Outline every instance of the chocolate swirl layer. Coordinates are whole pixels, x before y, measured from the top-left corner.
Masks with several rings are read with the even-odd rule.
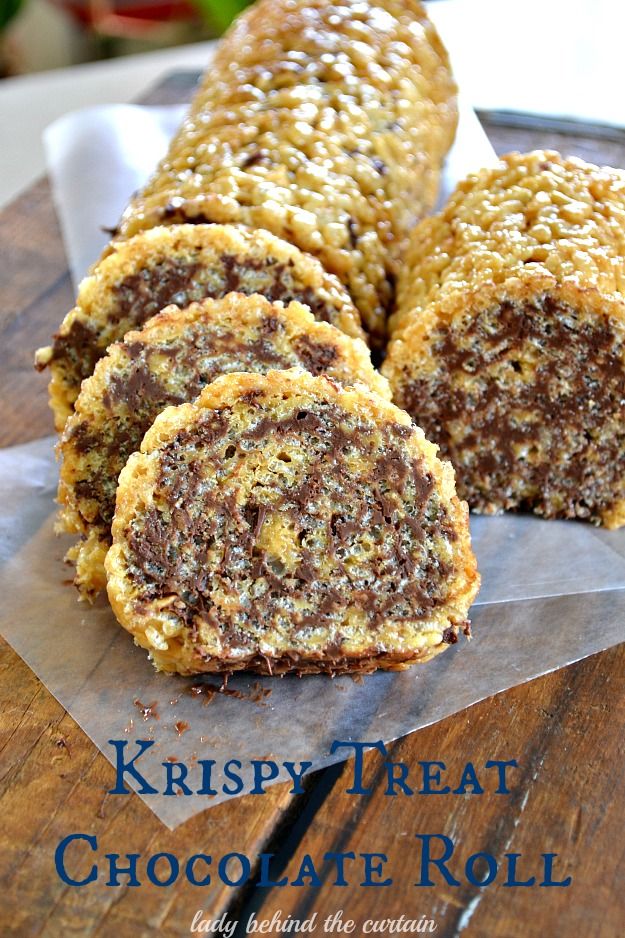
[[[120,341],[128,331],[137,328],[166,306],[173,304],[181,308],[205,298],[220,298],[235,290],[248,295],[257,293],[272,301],[299,301],[308,306],[317,320],[331,323],[349,335],[365,339],[359,315],[339,281],[325,272],[318,261],[265,231],[249,231],[231,226],[211,225],[179,225],[169,228],[155,228],[126,242],[115,245],[114,249],[81,284],[76,306],[65,318],[51,348],[37,352],[38,368],[51,368],[50,396],[56,427],[60,431],[73,410],[83,380],[92,374],[96,364],[113,342]]]
[[[109,545],[118,476],[129,456],[139,448],[142,438],[164,407],[192,400],[217,376],[233,372],[265,372],[271,369],[303,368],[314,374],[326,374],[347,385],[361,380],[386,398],[391,398],[387,383],[372,366],[369,351],[362,341],[349,338],[329,324],[316,322],[309,310],[294,301],[288,307],[261,297],[231,293],[221,300],[205,300],[181,310],[171,306],[150,320],[141,331],[128,333],[123,343],[113,345],[99,362],[93,376],[83,383],[74,414],[67,423],[58,450],[63,459],[58,496],[61,506],[60,529],[81,534],[81,540],[67,557],[76,564],[76,584],[84,597],[91,598],[105,585],[103,559]]]
[[[168,409],[160,416],[120,476],[111,548],[106,558],[109,598],[120,621],[150,653],[157,668],[189,673],[250,668],[269,673],[397,668],[431,657],[456,640],[459,629],[468,630],[467,612],[479,584],[469,540],[466,508],[455,496],[451,468],[437,460],[434,449],[401,411],[363,387],[344,389],[329,379],[294,370],[260,376],[236,374],[216,379],[194,403]]]
[[[529,510],[548,518],[582,518],[610,527],[625,525],[625,173],[544,152],[506,156],[496,168],[485,170],[460,184],[442,213],[417,226],[399,286],[399,305],[391,321],[392,335],[383,372],[390,380],[395,402],[406,409],[455,466],[459,492],[476,511]]]

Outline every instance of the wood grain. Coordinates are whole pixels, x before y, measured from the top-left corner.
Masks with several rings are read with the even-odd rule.
[[[48,344],[51,335],[73,303],[73,293],[58,225],[47,180],[42,180],[17,199],[0,214],[0,239],[2,262],[0,277],[0,394],[2,421],[0,444],[5,445],[32,440],[52,432],[50,413],[47,403],[47,375],[36,375],[33,369],[34,352],[37,347]]]
[[[367,757],[367,786],[373,786],[372,796],[345,795],[352,778],[351,766],[346,766],[298,846],[296,857],[283,872],[292,882],[304,853],[320,859],[326,851],[381,852],[390,857],[386,869],[395,882],[390,888],[346,890],[325,884],[321,890],[275,888],[260,905],[256,916],[270,918],[277,910],[301,919],[315,911],[323,918],[341,908],[361,926],[369,918],[425,915],[436,921],[438,938],[449,938],[461,934],[467,938],[509,938],[518,934],[553,936],[581,933],[606,938],[619,936],[625,919],[625,896],[619,886],[624,871],[623,816],[625,781],[622,771],[625,748],[625,646],[495,697],[437,725],[412,734],[391,747],[390,758],[413,767],[414,787],[419,788],[419,760],[442,760],[448,766],[443,782],[457,788],[466,762],[472,760],[485,791],[484,795],[386,796],[386,774],[379,754]],[[519,875],[541,877],[543,851],[560,853],[559,875],[573,877],[570,888],[506,888],[498,882],[480,889],[470,885],[415,887],[420,857],[416,833],[443,833],[458,843],[457,860],[448,865],[461,882],[467,857],[482,850],[494,856],[502,869],[505,852],[520,852]],[[520,769],[510,771],[511,796],[494,794],[485,765],[487,759],[511,760],[517,758]]]
[[[574,933],[599,938],[621,938],[625,918],[623,834],[625,709],[625,645],[503,694],[395,743],[391,758],[415,765],[421,759],[443,760],[452,778],[469,759],[479,768],[490,758],[519,758],[520,767],[511,796],[385,797],[378,755],[367,756],[366,771],[375,791],[363,799],[343,793],[350,768],[328,770],[310,778],[306,795],[294,800],[281,785],[262,798],[243,798],[209,810],[169,833],[137,796],[106,797],[114,776],[110,764],[5,642],[0,645],[0,843],[0,934],[10,936],[137,938],[188,934],[192,916],[201,907],[216,918],[223,911],[242,922],[250,913],[328,914],[341,907],[353,919],[426,915],[438,921],[437,935],[446,938],[547,938]],[[32,350],[47,341],[73,300],[58,227],[46,181],[39,182],[0,214],[0,445],[29,440],[51,431],[44,377],[32,372]],[[288,874],[295,868],[289,853],[320,855],[329,850],[380,851],[390,855],[389,870],[397,882],[389,889],[340,888],[206,891],[188,886],[110,889],[100,884],[80,890],[63,887],[54,869],[54,849],[61,838],[73,831],[97,834],[101,853],[170,851],[183,858],[194,852],[276,852]],[[417,889],[412,884],[416,832],[454,835],[461,856],[484,849],[499,858],[508,851],[532,858],[550,849],[563,855],[563,873],[574,876],[571,889],[507,889],[502,886]],[[601,163],[625,166],[625,147],[616,141],[485,124],[497,151],[551,147]],[[170,80],[148,97],[152,103],[187,99],[197,76],[185,73]]]
[[[105,793],[115,784],[113,767],[16,654],[3,641],[0,647],[0,841],[0,885],[4,899],[0,907],[0,935],[18,938],[98,935],[135,936],[144,933],[172,936],[186,932],[194,910],[207,900],[206,890],[194,889],[183,881],[165,890],[149,884],[136,889],[106,887],[103,880],[83,890],[64,886],[54,870],[54,852],[59,842],[70,833],[79,832],[97,835],[100,857],[112,852],[149,854],[166,850],[184,858],[198,852],[222,854],[242,844],[251,854],[263,849],[275,830],[302,807],[297,798],[288,795],[286,786],[275,786],[262,798],[249,796],[215,808],[169,832],[136,795],[108,797]],[[218,916],[232,901],[232,889],[216,887],[210,891],[210,908]],[[86,875],[93,861],[72,866],[77,876]]]

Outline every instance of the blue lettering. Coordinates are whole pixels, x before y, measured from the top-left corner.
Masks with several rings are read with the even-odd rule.
[[[88,875],[83,880],[77,880],[69,876],[65,867],[65,852],[68,846],[75,841],[81,840],[87,842],[93,852],[97,851],[97,837],[79,833],[69,835],[62,840],[58,845],[55,852],[55,866],[57,873],[63,882],[71,886],[84,886],[96,880],[97,878],[97,865],[93,865]]]
[[[435,882],[429,878],[429,869],[430,865],[436,866],[443,876],[448,885],[455,886],[461,886],[460,882],[453,877],[446,865],[446,861],[450,859],[454,851],[453,841],[449,837],[439,834],[426,835],[416,834],[415,836],[422,841],[420,870],[421,868],[421,873],[420,880],[414,885],[419,886],[434,886]],[[444,846],[444,852],[442,857],[436,858],[431,857],[430,850],[430,844],[435,839],[441,841]]]
[[[150,785],[134,766],[135,762],[150,748],[154,745],[154,740],[136,740],[139,751],[128,763],[124,759],[124,751],[128,744],[128,740],[108,740],[109,744],[115,748],[116,754],[116,786],[109,790],[109,794],[130,794],[130,789],[126,788],[124,782],[124,775],[129,773],[139,784],[136,792],[141,795],[150,794],[157,794],[158,790]]]

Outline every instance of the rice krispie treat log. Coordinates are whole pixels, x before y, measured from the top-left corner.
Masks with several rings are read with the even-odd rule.
[[[298,303],[272,303],[259,296],[247,297],[233,292],[221,300],[208,299],[182,310],[171,306],[150,320],[141,331],[128,333],[123,343],[111,346],[106,357],[99,362],[92,377],[84,381],[74,414],[68,421],[57,451],[62,458],[58,499],[62,506],[58,529],[81,534],[81,539],[66,558],[76,564],[76,585],[84,598],[92,598],[105,587],[104,558],[111,541],[110,533],[118,477],[130,454],[138,450],[145,432],[166,406],[192,400],[218,375],[235,371],[260,372],[297,366],[316,374],[326,373],[346,385],[360,380],[389,400],[389,383],[372,367],[368,348],[361,340],[348,337],[330,324],[316,322],[308,309]]]
[[[182,307],[206,297],[221,297],[234,290],[247,294],[259,293],[271,300],[298,300],[310,307],[316,319],[331,322],[349,335],[364,338],[359,315],[345,289],[335,277],[326,273],[318,260],[264,230],[249,231],[232,226],[189,224],[155,228],[112,246],[112,251],[80,285],[76,306],[65,318],[51,348],[38,350],[36,362],[40,370],[49,365],[51,370],[50,397],[57,430],[61,431],[74,406],[82,380],[92,374],[96,363],[111,343],[121,340],[128,331],[136,328],[170,303]]]
[[[421,223],[415,231],[399,286],[399,307],[392,321],[392,338],[382,372],[390,379],[396,404],[405,407],[456,468],[459,493],[478,511],[490,513],[505,509],[532,510],[548,518],[585,518],[612,528],[625,525],[625,173],[542,151],[506,156],[495,169],[484,170],[460,184],[442,213]]]
[[[441,163],[453,139],[457,120],[455,87],[444,48],[417,0],[259,0],[240,18],[219,45],[189,114],[152,179],[130,204],[120,223],[119,236],[125,239],[145,227],[188,220],[237,223],[265,228],[320,258],[325,268],[341,278],[376,341],[384,332],[386,313],[392,298],[397,259],[409,229],[435,202]]]
[[[400,669],[431,657],[456,641],[459,630],[468,631],[467,612],[480,583],[469,541],[467,508],[455,495],[453,469],[436,458],[436,449],[398,408],[361,385],[345,389],[332,380],[294,369],[265,375],[235,374],[217,378],[195,402],[166,409],[146,434],[139,453],[132,455],[120,476],[111,548],[106,557],[109,599],[120,622],[150,654],[156,668],[185,674],[252,669],[263,673],[372,671],[377,668]]]

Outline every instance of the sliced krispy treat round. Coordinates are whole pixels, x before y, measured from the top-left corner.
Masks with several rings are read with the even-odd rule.
[[[105,586],[104,557],[108,549],[118,476],[129,455],[137,450],[146,431],[166,406],[191,400],[218,375],[235,371],[265,372],[271,369],[305,368],[313,374],[326,373],[344,385],[360,381],[385,398],[390,399],[388,383],[372,366],[369,350],[362,340],[350,338],[330,324],[316,321],[308,309],[299,303],[272,303],[261,296],[232,293],[219,300],[207,299],[183,309],[171,306],[147,322],[142,330],[128,333],[122,343],[111,345],[106,356],[97,363],[93,376],[85,380],[58,447],[62,461],[58,499],[62,506],[58,529],[81,534],[81,539],[67,554],[76,567],[76,584],[84,598],[92,598]]]
[[[428,659],[456,641],[459,630],[468,631],[467,613],[480,584],[469,536],[467,507],[456,498],[452,466],[437,459],[436,449],[403,411],[361,385],[346,389],[331,379],[295,369],[262,375],[234,374],[217,378],[195,401],[163,411],[120,474],[111,548],[106,559],[109,598],[118,620],[149,653],[157,669],[188,674],[249,669],[268,674],[319,672],[370,672],[377,668],[398,669]]]
[[[399,302],[383,372],[390,380],[395,402],[406,409],[455,466],[459,493],[476,511],[529,510],[547,518],[582,518],[613,529],[625,524],[625,172],[562,157],[551,150],[505,156],[497,166],[474,175],[459,185],[444,210],[416,228],[398,289]]]
[[[319,261],[266,231],[259,229],[252,231],[232,225],[185,224],[150,229],[126,241],[112,244],[110,253],[80,285],[76,306],[64,319],[52,347],[38,350],[35,363],[40,370],[47,366],[51,368],[50,399],[57,430],[61,431],[74,406],[82,380],[92,375],[96,363],[110,345],[170,304],[181,307],[208,297],[219,298],[234,290],[246,294],[258,293],[273,301],[298,300],[309,307],[316,319],[332,323],[348,335],[365,339],[358,312],[338,279],[325,272]]]

